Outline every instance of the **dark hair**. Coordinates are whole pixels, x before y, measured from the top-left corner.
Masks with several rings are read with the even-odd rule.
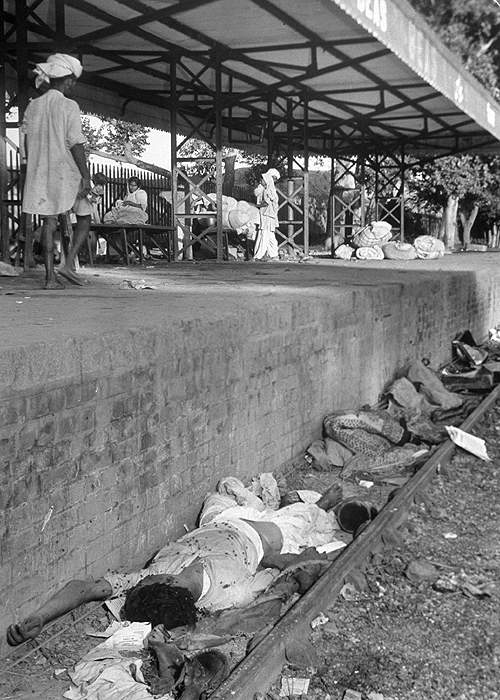
[[[187,588],[176,586],[166,583],[156,583],[144,584],[140,582],[127,592],[124,609],[126,619],[130,621],[150,622],[154,626],[162,624],[168,629],[173,629],[180,626],[190,626],[195,625],[197,617],[194,597]]]
[[[141,187],[141,183],[142,184],[139,178],[135,176],[132,176],[128,178],[127,182],[130,184],[132,181],[136,183],[138,187]]]

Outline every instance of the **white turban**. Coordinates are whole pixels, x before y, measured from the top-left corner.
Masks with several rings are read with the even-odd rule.
[[[277,180],[281,179],[280,178],[280,174],[278,170],[274,168],[270,168],[264,175],[268,175],[271,176]]]
[[[60,78],[73,75],[78,79],[82,73],[82,64],[78,59],[66,54],[57,53],[49,56],[46,62],[37,64],[34,71],[37,76],[35,82],[37,88],[44,82],[49,82],[53,78]]]

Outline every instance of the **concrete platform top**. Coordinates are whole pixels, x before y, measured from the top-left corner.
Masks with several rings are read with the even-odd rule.
[[[272,299],[273,305],[311,297],[335,296],[336,302],[343,293],[351,293],[353,289],[411,284],[457,274],[467,277],[495,277],[500,275],[500,253],[463,253],[429,261],[345,261],[326,258],[313,258],[303,263],[218,263],[211,261],[126,267],[105,266],[82,269],[81,273],[89,283],[84,288],[66,284],[65,290],[42,290],[43,274],[42,268],[16,278],[0,277],[0,350],[47,342],[137,328],[164,326],[170,322],[202,319],[206,322],[260,308]],[[122,280],[144,280],[155,288],[150,290],[119,289]]]

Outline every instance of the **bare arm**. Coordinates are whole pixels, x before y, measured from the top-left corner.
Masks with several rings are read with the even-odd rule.
[[[83,186],[81,192],[79,192],[83,195],[90,193],[91,187],[90,174],[88,168],[83,144],[77,142],[70,150],[73,158],[80,172],[83,182]]]
[[[71,581],[58,591],[32,614],[20,623],[10,625],[7,631],[7,641],[9,645],[16,646],[29,639],[35,638],[42,630],[46,624],[60,617],[66,613],[87,602],[104,600],[112,596],[112,590],[110,584],[104,579],[85,581],[75,580]]]

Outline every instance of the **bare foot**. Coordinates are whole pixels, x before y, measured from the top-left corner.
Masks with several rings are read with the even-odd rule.
[[[44,625],[43,618],[39,616],[32,616],[17,624],[10,625],[7,630],[7,641],[10,646],[16,646],[30,639],[34,639],[41,631]]]
[[[57,271],[59,275],[60,275],[73,284],[80,286],[85,286],[86,280],[79,276],[72,270],[66,267],[60,267]]]
[[[56,278],[52,280],[47,280],[44,286],[44,289],[48,290],[57,289],[64,289],[65,287],[64,283],[60,279]]]

